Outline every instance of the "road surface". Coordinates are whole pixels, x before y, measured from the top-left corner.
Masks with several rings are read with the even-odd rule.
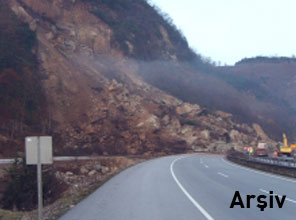
[[[122,172],[107,182],[96,191],[61,217],[60,220],[181,220],[251,220],[277,220],[281,219],[285,220],[296,219],[296,181],[291,179],[269,174],[239,166],[225,160],[222,156],[199,154],[194,155],[172,156],[150,160],[132,167]],[[235,191],[239,191],[245,206],[246,204],[246,195],[266,195],[267,206],[263,212],[257,206],[257,199],[251,200],[251,208],[241,208],[240,206],[230,207]],[[269,208],[269,190],[279,195],[286,195],[286,199],[282,208],[279,209],[274,199],[274,208]]]

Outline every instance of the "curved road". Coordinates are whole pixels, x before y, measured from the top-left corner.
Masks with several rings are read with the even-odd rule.
[[[287,220],[296,218],[296,181],[291,179],[265,173],[242,167],[224,160],[222,156],[217,156],[202,154],[196,154],[192,155],[174,156],[159,158],[145,162],[132,167],[122,172],[107,182],[96,191],[60,218],[60,220],[214,220],[212,219],[221,220],[251,220],[278,220],[280,219]],[[257,199],[251,199],[251,208],[242,208],[238,206],[231,208],[229,207],[234,196],[235,191],[239,191],[243,201],[246,207],[246,195],[263,195],[267,196],[267,206],[263,212],[257,206]],[[286,195],[286,199],[282,208],[278,208],[275,198],[273,204],[274,208],[269,208],[270,201],[269,190],[279,195]]]

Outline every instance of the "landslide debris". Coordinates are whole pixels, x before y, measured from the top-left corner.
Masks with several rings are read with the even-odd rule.
[[[202,108],[198,105],[184,102],[158,89],[143,81],[139,74],[139,70],[143,61],[157,59],[169,60],[178,64],[179,60],[188,59],[193,56],[185,40],[180,33],[161,16],[145,1],[120,1],[116,4],[109,1],[102,1],[54,0],[50,1],[28,0],[9,0],[9,7],[18,20],[25,22],[25,26],[36,36],[35,46],[30,50],[38,60],[37,71],[42,77],[38,85],[42,86],[46,104],[46,118],[38,120],[43,127],[34,133],[29,124],[27,129],[20,130],[11,136],[11,130],[9,126],[0,137],[2,149],[8,148],[7,141],[15,139],[15,145],[22,146],[18,151],[23,153],[23,136],[35,134],[46,134],[54,136],[54,155],[63,154],[92,155],[157,154],[161,155],[173,153],[181,153],[194,150],[215,151],[223,152],[232,147],[239,148],[246,144],[255,144],[262,139],[253,128],[246,124],[237,124],[233,122],[231,114],[212,111]],[[129,27],[121,26],[120,18]],[[10,125],[16,122],[17,118],[11,118]],[[146,27],[140,25],[146,25],[146,20],[153,22]],[[17,126],[22,126],[26,123],[21,121]],[[15,152],[11,152],[4,155],[12,156]],[[131,12],[133,16],[123,17]],[[120,30],[123,38],[118,38]],[[154,20],[148,16],[155,16]]]

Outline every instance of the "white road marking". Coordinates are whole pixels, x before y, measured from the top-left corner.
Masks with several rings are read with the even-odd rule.
[[[204,166],[205,168],[209,168],[209,166],[205,164]]]
[[[296,204],[296,201],[286,197],[286,199],[284,200],[286,200],[295,204]]]
[[[222,162],[223,161],[231,166],[241,168],[239,169],[244,169],[251,172],[264,175],[269,177],[278,179],[283,180],[294,183],[296,183],[296,181],[294,180],[293,180],[286,178],[278,176],[271,174],[266,173],[262,171],[257,171],[250,168],[247,168],[240,165],[234,164],[231,163],[227,161],[222,158]]]
[[[287,197],[286,196],[285,200],[293,203],[296,204],[296,201]],[[263,189],[259,189],[260,191],[264,193],[269,194],[269,191]],[[274,193],[272,194],[275,195],[276,195],[280,197],[281,198],[284,196]]]
[[[286,197],[286,200],[292,202],[292,203],[296,204],[296,201]]]
[[[203,160],[201,159],[200,158],[200,163],[203,164]]]
[[[219,172],[218,171],[218,175],[220,175],[226,178],[230,177],[229,176],[223,173]]]
[[[179,157],[172,162],[170,166],[170,171],[173,178],[179,187],[183,192],[186,196],[200,212],[205,216],[207,220],[214,220],[214,218],[210,216],[208,212],[196,201],[194,199],[187,191],[182,185],[177,178],[174,172],[173,167],[176,161],[177,161],[184,158],[185,157]]]
[[[268,191],[263,189],[259,189],[260,191],[268,194],[270,193]],[[273,194],[276,195],[278,194]]]

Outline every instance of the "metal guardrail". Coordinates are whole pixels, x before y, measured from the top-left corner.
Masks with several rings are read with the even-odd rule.
[[[15,159],[0,159],[0,164],[13,164],[15,161]]]
[[[238,160],[246,162],[255,163],[259,164],[272,166],[282,168],[295,169],[296,171],[296,159],[292,158],[282,158],[264,157],[257,157],[249,155],[240,156],[236,155],[230,155],[232,154],[226,156],[231,159]]]
[[[276,174],[278,174],[294,178],[296,178],[296,160],[292,158],[284,158],[262,157],[258,157],[250,156],[238,152],[234,152],[229,154],[228,153],[227,157],[229,160],[242,165],[253,168]]]
[[[296,169],[296,160],[292,158],[274,158],[266,157],[268,158],[260,157],[256,157],[253,156],[249,157],[250,162],[251,161],[255,161],[259,163],[272,165],[275,166],[281,167],[294,168]]]
[[[52,160],[57,162],[60,161],[65,161],[63,162],[70,161],[76,161],[91,160],[95,160],[100,159],[118,157],[122,157],[120,156],[113,156],[109,155],[105,156],[54,156]],[[155,156],[151,156],[135,155],[121,155],[123,156],[130,159],[144,159],[155,158]],[[15,161],[15,159],[11,159],[0,159],[0,165],[6,165],[13,164]],[[18,161],[22,161],[22,159],[21,158],[17,158]]]
[[[55,156],[54,158],[53,156],[53,161],[73,161],[88,160],[95,159],[98,157],[82,156]],[[15,161],[15,159],[0,159],[0,164],[5,165],[9,164],[13,164]],[[17,158],[18,161],[22,161],[22,159],[21,158]]]

